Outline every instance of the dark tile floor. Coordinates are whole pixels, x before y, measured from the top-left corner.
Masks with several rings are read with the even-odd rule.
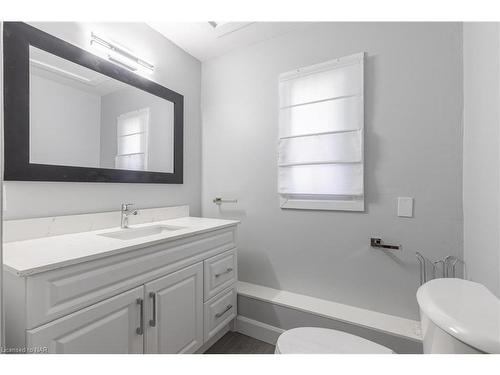
[[[228,332],[204,353],[207,354],[274,354],[275,346],[236,332]]]

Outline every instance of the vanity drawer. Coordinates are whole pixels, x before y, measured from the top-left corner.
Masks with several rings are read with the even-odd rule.
[[[233,249],[205,260],[204,263],[204,300],[206,301],[213,297],[236,282],[237,278],[237,268],[236,249]]]
[[[233,286],[225,290],[204,304],[204,340],[205,342],[211,338],[221,329],[229,323],[233,319],[236,317],[237,309],[237,295],[236,288],[233,284]]]

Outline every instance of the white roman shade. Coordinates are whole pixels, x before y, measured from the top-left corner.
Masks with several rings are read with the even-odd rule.
[[[117,154],[115,160],[115,167],[119,169],[138,170],[146,170],[148,165],[148,137],[149,121],[150,113],[149,108],[142,109],[126,113],[117,117]]]
[[[364,211],[364,190],[363,167],[364,158],[363,145],[364,118],[363,103],[363,92],[364,52],[319,64],[298,69],[280,75],[279,82],[280,104],[278,160],[278,188],[282,208],[336,210]]]

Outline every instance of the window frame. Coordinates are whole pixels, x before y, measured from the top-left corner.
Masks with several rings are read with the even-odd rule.
[[[285,80],[289,80],[307,75],[340,68],[356,64],[361,64],[361,75],[360,79],[361,91],[359,95],[361,104],[359,118],[361,119],[359,129],[355,130],[360,132],[361,152],[361,158],[360,162],[362,171],[362,195],[350,195],[346,196],[338,195],[317,195],[283,194],[278,191],[280,208],[287,209],[322,210],[345,211],[354,211],[363,212],[365,208],[364,149],[364,66],[365,52],[358,53],[316,64],[295,69],[279,75],[279,83]],[[278,176],[277,177],[279,190],[280,179],[279,174],[280,165],[278,160],[277,165]],[[282,137],[278,133],[278,142],[287,137]],[[332,100],[343,98],[339,96],[329,99]],[[282,110],[280,97],[280,115]],[[279,152],[276,159],[279,160]]]

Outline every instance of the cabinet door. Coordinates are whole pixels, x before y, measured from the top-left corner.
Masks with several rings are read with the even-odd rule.
[[[199,263],[151,282],[145,285],[146,317],[145,353],[160,353],[164,354],[185,353],[194,353],[203,343],[203,264]]]
[[[27,331],[27,343],[29,347],[43,352],[45,347],[49,353],[143,353],[143,333],[141,329],[143,322],[143,307],[144,287],[141,286],[103,301],[39,327]]]

